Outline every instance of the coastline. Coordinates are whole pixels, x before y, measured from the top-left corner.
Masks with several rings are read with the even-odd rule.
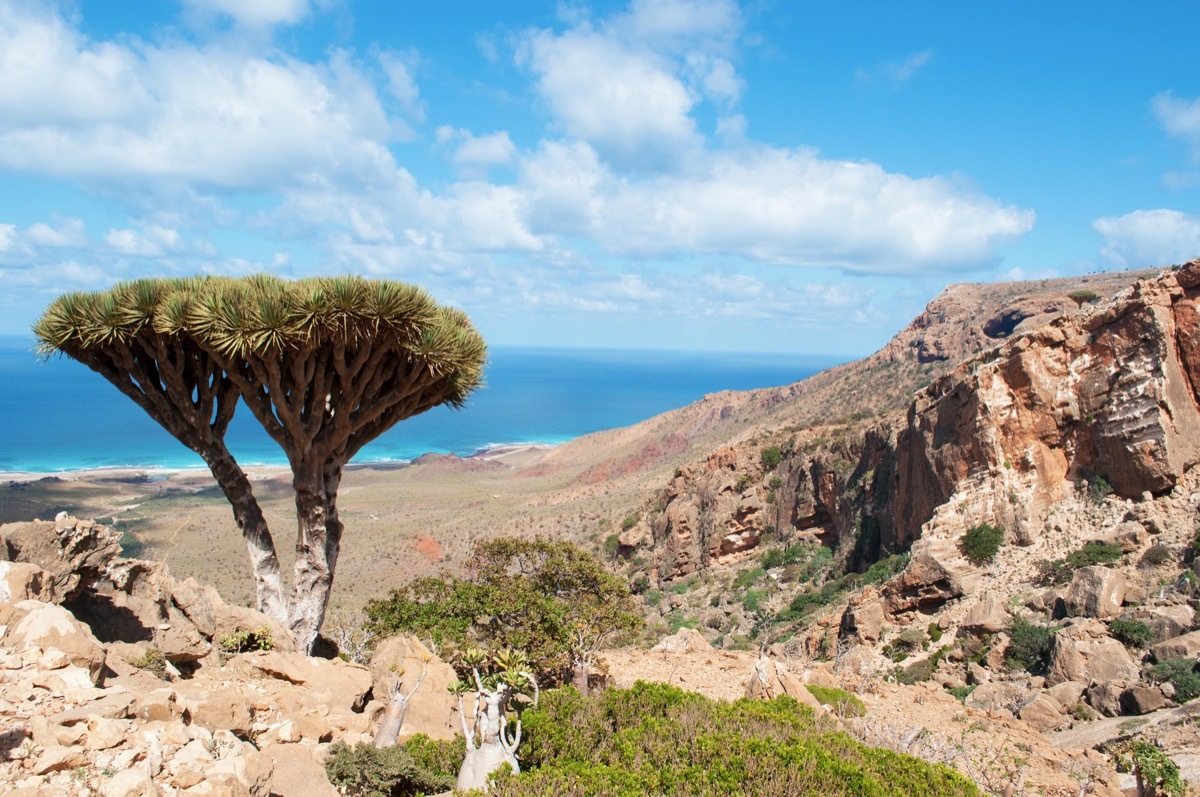
[[[144,483],[201,480],[212,479],[210,472],[204,466],[184,467],[115,465],[51,471],[0,471],[0,485],[36,482],[45,479],[55,479],[66,482],[94,481]],[[489,445],[461,458],[465,460],[495,461],[513,465],[550,450],[561,444],[535,443],[504,443]],[[360,471],[388,471],[402,469],[411,465],[414,460],[369,460],[348,463],[345,469]],[[251,481],[264,481],[290,474],[290,468],[285,464],[272,465],[251,465],[244,468]],[[437,452],[427,452],[440,456],[459,456]]]

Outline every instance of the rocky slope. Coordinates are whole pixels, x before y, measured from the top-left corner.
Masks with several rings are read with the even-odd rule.
[[[683,466],[620,538],[632,567],[665,591],[647,590],[664,625],[694,622],[721,645],[782,639],[775,652],[802,662],[854,652],[874,677],[932,683],[967,694],[966,704],[1019,717],[1046,733],[1084,726],[1100,715],[1140,718],[1111,726],[1094,745],[1112,750],[1136,737],[1143,716],[1148,725],[1194,695],[1191,670],[1200,648],[1194,628],[1197,578],[1191,570],[1200,500],[1200,265],[1199,261],[1133,283],[1108,300],[1068,308],[1038,326],[1007,325],[1031,307],[1026,299],[992,317],[1005,319],[1002,340],[949,369],[916,394],[905,410],[875,420],[783,429],[717,449],[700,462]],[[975,343],[932,333],[938,310],[932,309],[885,352],[920,359]],[[1200,738],[1187,716],[1170,715],[1170,753],[1197,779]],[[999,529],[998,550],[974,562],[966,556],[966,534],[989,525]],[[1040,640],[1035,660],[1021,657],[1033,636]]]

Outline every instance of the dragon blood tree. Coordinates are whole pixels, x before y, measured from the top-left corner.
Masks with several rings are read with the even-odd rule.
[[[347,276],[286,281],[268,274],[241,278],[146,279],[120,285],[98,294],[71,293],[56,299],[34,326],[43,354],[63,353],[96,370],[205,461],[230,503],[247,545],[256,581],[259,609],[289,624],[302,650],[311,653],[324,617],[335,572],[343,529],[336,508],[343,467],[360,449],[399,421],[445,403],[458,408],[481,381],[487,346],[462,312],[437,305],[422,289],[400,283]],[[298,529],[292,589],[284,591],[275,546],[246,476],[223,440],[239,398],[286,454],[293,476]]]

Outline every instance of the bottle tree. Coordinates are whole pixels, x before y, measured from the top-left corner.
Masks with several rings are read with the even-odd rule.
[[[443,404],[459,407],[481,381],[487,346],[462,312],[437,305],[422,289],[396,282],[347,276],[289,281],[265,274],[242,278],[213,277],[178,280],[138,280],[99,293],[63,295],[49,307],[33,328],[44,353],[60,352],[84,363],[108,379],[174,436],[203,458],[232,506],[247,545],[257,584],[259,608],[288,623],[301,649],[311,654],[328,604],[343,531],[336,507],[343,466],[363,447],[399,421]],[[297,515],[296,556],[291,590],[284,593],[275,546],[246,476],[225,445],[224,436],[239,398],[285,453],[292,471]]]

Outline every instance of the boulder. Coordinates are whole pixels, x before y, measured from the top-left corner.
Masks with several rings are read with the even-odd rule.
[[[1067,681],[1078,681],[1086,683],[1114,681],[1125,683],[1137,682],[1141,671],[1122,644],[1107,636],[1104,625],[1093,620],[1060,629],[1054,636],[1051,645],[1049,670],[1046,683],[1051,686]]]
[[[410,699],[401,732],[402,736],[419,733],[441,739],[452,738],[455,732],[452,720],[457,702],[447,689],[458,679],[454,669],[432,653],[417,639],[409,634],[386,639],[377,646],[370,663],[371,690],[376,700],[387,702],[394,677],[399,679],[399,685],[404,695],[409,693],[425,668],[425,677],[419,689]]]
[[[1012,621],[1003,601],[998,597],[991,595],[985,595],[971,606],[961,624],[965,629],[981,633],[995,633],[1005,630],[1010,626]]]
[[[1087,684],[1076,681],[1065,681],[1051,687],[1046,690],[1047,694],[1058,702],[1061,706],[1072,706],[1077,704],[1081,700],[1083,695],[1087,688]]]
[[[900,574],[885,584],[883,594],[886,611],[893,615],[919,610],[932,611],[949,600],[973,593],[979,578],[979,571],[962,554],[956,541],[949,539],[937,539],[922,537],[912,544],[910,562]]]
[[[1087,702],[1094,709],[1101,714],[1108,717],[1121,716],[1121,696],[1127,685],[1116,682],[1097,682],[1088,687],[1087,694]]]
[[[1064,596],[1064,603],[1068,616],[1087,617],[1102,619],[1110,619],[1116,617],[1120,612],[1126,589],[1126,577],[1121,571],[1102,566],[1090,566],[1081,568],[1075,572],[1073,579]]]
[[[868,586],[851,598],[841,620],[838,638],[860,644],[870,645],[879,641],[885,618],[884,607],[879,593],[874,586]]]
[[[17,602],[25,600],[33,600],[49,603],[55,602],[54,580],[51,574],[34,563],[0,561],[0,602]]]
[[[158,792],[148,771],[143,767],[135,767],[121,770],[102,783],[100,790],[102,797],[157,797]]]
[[[1018,716],[1043,733],[1050,733],[1060,728],[1067,721],[1062,710],[1062,705],[1047,693],[1041,693],[1030,702],[1020,709]]]
[[[1140,621],[1146,624],[1153,634],[1153,642],[1160,642],[1180,636],[1193,626],[1196,612],[1187,604],[1174,604],[1170,605],[1138,608],[1123,614],[1123,618]]]
[[[176,683],[178,704],[189,713],[192,724],[209,729],[227,729],[243,739],[248,736],[253,726],[256,713],[270,712],[271,706],[247,685],[235,682],[214,682],[199,678]]]
[[[1122,551],[1127,554],[1139,550],[1147,544],[1150,536],[1143,523],[1129,520],[1117,525],[1098,538],[1097,542],[1116,545],[1120,546]]]
[[[782,695],[786,695],[813,709],[817,715],[825,714],[825,709],[809,691],[805,685],[781,663],[764,656],[757,661],[747,682],[745,696],[750,699],[768,700]]]
[[[12,650],[22,652],[27,651],[40,657],[40,653],[55,647],[64,654],[70,663],[88,671],[93,684],[101,683],[106,655],[104,649],[87,626],[80,622],[68,611],[61,606],[30,600],[23,600],[5,607],[6,611],[0,611],[0,618],[11,627],[5,638],[5,646]]]
[[[231,661],[229,667],[235,675],[243,675],[249,680],[273,679],[303,688],[294,691],[300,695],[301,705],[312,708],[323,706],[329,711],[342,713],[361,712],[366,704],[372,685],[370,670],[361,665],[336,659],[318,659],[295,653],[282,653],[275,650],[240,654]]]
[[[1160,689],[1156,688],[1140,686],[1133,686],[1121,692],[1119,699],[1121,713],[1125,715],[1143,715],[1173,705],[1164,695]]]
[[[707,652],[712,650],[712,646],[697,630],[684,627],[679,629],[675,634],[665,637],[654,646],[651,650],[681,653],[688,653]]]
[[[1190,658],[1195,659],[1200,653],[1200,631],[1195,631],[1154,644],[1149,648],[1149,652],[1155,661],[1161,661],[1180,658]]]
[[[270,781],[270,793],[284,796],[295,795],[303,795],[307,797],[338,797],[339,793],[329,781],[326,775],[322,756],[315,748],[305,745],[288,744],[273,747],[263,754],[269,756],[274,765]]]

